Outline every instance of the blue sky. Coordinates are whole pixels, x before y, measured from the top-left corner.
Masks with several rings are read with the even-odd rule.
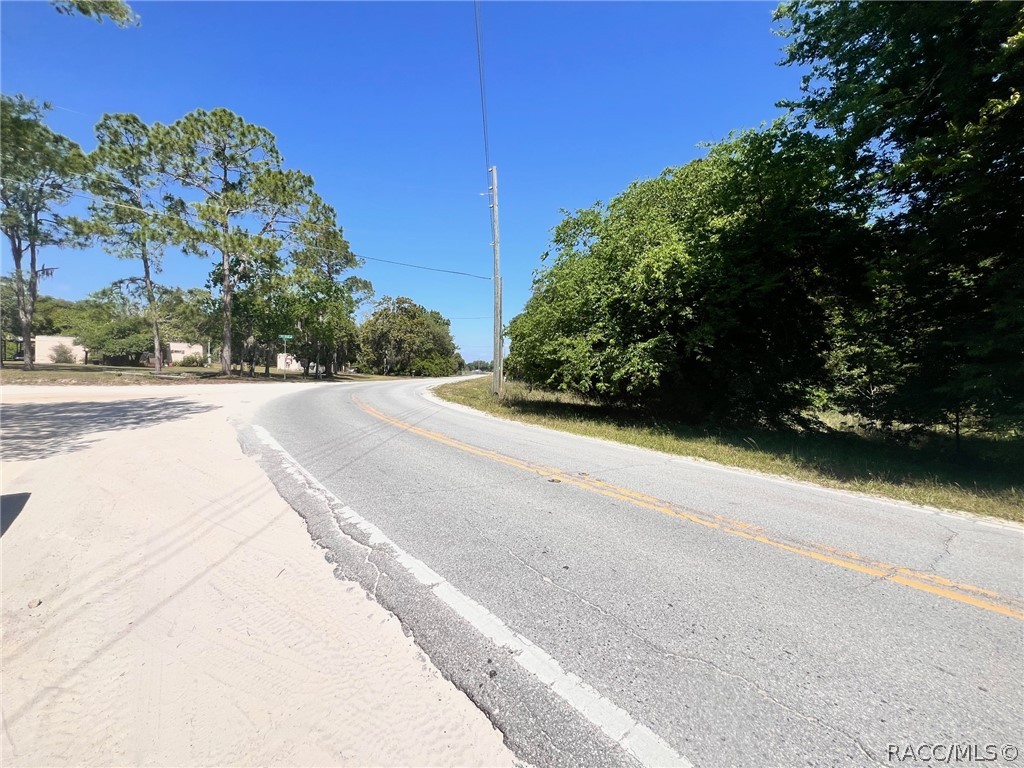
[[[21,93],[56,105],[47,118],[52,128],[93,149],[93,126],[104,112],[134,112],[147,121],[170,122],[195,108],[226,107],[275,133],[287,165],[313,175],[321,195],[334,205],[356,254],[488,275],[492,268],[481,129],[473,5],[465,2],[134,2],[142,27],[125,29],[56,13],[46,1],[0,3],[0,83],[5,94]],[[506,322],[521,310],[560,211],[607,200],[634,181],[702,155],[699,145],[780,115],[776,102],[797,93],[800,72],[779,66],[781,40],[771,33],[773,3],[484,3],[482,11],[492,160],[498,166]],[[373,282],[377,295],[407,296],[448,316],[465,359],[490,359],[491,282],[367,261],[360,274]],[[90,249],[45,253],[44,262],[61,268],[43,292],[76,300],[126,274],[130,264]],[[162,282],[186,287],[204,284],[211,264],[198,258],[169,254]],[[9,251],[4,244],[3,271],[10,270]]]

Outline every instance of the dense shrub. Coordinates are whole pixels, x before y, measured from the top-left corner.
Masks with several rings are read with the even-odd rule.
[[[190,354],[183,357],[176,365],[187,367],[205,367],[206,363],[205,357],[201,354]]]
[[[51,362],[61,364],[72,364],[78,361],[73,349],[66,344],[57,344],[49,355]]]
[[[453,375],[462,364],[450,331],[450,321],[436,311],[429,310],[405,297],[394,299],[384,296],[377,304],[373,313],[365,322],[360,331],[360,368],[382,374],[445,376]]]
[[[841,203],[830,144],[779,122],[764,130],[743,132],[712,148],[706,157],[666,171],[659,177],[635,183],[607,205],[571,213],[555,230],[553,254],[535,282],[533,295],[509,327],[511,347],[507,368],[510,375],[532,385],[574,393],[604,402],[647,406],[688,421],[710,418],[743,421],[776,421],[796,418],[826,381],[831,317],[847,283],[857,278],[858,250],[868,237],[861,216]]]

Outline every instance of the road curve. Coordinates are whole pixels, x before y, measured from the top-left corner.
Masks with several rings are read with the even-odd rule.
[[[756,475],[640,449],[499,420],[431,399],[426,389],[437,381],[396,381],[307,387],[264,406],[243,434],[246,447],[258,455],[282,494],[299,510],[341,577],[357,579],[410,630],[435,664],[488,714],[520,758],[537,765],[891,765],[909,749],[950,746],[998,757],[992,764],[1024,765],[1012,750],[1024,747],[1024,526],[935,511]]]

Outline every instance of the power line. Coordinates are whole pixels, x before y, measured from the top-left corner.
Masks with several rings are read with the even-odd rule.
[[[384,263],[417,269],[469,277],[487,281],[491,281],[491,277],[461,271],[438,268],[374,257],[355,255],[359,259]],[[153,213],[142,208],[124,203],[110,201],[82,192],[69,192],[71,196],[89,200],[113,206],[146,213]],[[310,250],[342,255],[340,250],[308,245],[310,246],[301,246],[301,250]],[[0,176],[1,180],[19,183],[16,179]],[[324,232],[328,231],[325,227]]]
[[[487,281],[491,281],[492,277],[465,272],[431,267],[365,256],[358,256],[357,258],[373,261],[382,262],[412,268],[430,271],[459,275]],[[331,250],[329,249],[319,249],[322,250]]]
[[[92,119],[89,115],[81,111],[68,108],[57,105],[51,103],[50,106],[56,109],[81,115]]]
[[[491,276],[479,275],[462,271],[438,268],[367,256],[358,256],[357,258],[427,271],[464,276],[487,281],[494,280]],[[478,59],[480,63],[480,75],[485,154],[485,162],[489,170],[489,147],[487,135],[487,124],[484,88],[482,54],[478,8],[475,7],[476,16]],[[87,193],[71,192],[72,196],[126,209],[147,213],[151,211],[124,203],[105,200]],[[73,175],[118,186],[117,180],[91,173],[72,172]],[[303,250],[315,250],[331,253],[341,253],[333,249],[311,246],[307,246]],[[51,104],[55,108],[87,116],[82,112]],[[3,180],[19,183],[19,180],[0,176]],[[328,232],[329,228],[325,227],[319,231]],[[191,205],[199,205],[193,201],[187,201]],[[220,195],[213,194],[214,199]]]
[[[479,81],[484,151],[485,168],[488,172],[491,166],[489,140],[489,134],[486,99],[485,72],[483,54],[481,21],[480,12],[480,0],[474,0],[474,12]]]
[[[360,259],[379,262],[428,271],[464,276],[482,280],[491,281],[492,277],[460,271],[437,268],[366,256],[358,256]],[[487,129],[486,108],[484,100],[484,91],[479,17],[477,13],[477,33],[478,55],[480,61],[481,95],[483,107],[483,115],[485,154],[485,162],[489,165],[489,151],[487,135]],[[150,214],[148,210],[127,204],[105,200],[85,193],[71,192],[72,196],[87,199],[105,204]],[[115,185],[119,185],[116,180],[91,173],[72,172],[73,175]],[[333,249],[326,249],[321,247],[307,246],[304,250],[316,250],[332,253],[340,253]],[[86,116],[83,112],[51,104],[54,108]],[[19,180],[0,176],[3,180],[19,183]],[[193,201],[188,201],[189,205],[199,205]],[[219,199],[219,195],[213,194],[212,197]],[[325,227],[322,231],[326,232],[331,230]]]
[[[104,176],[100,174],[83,172],[67,171],[68,175],[91,180],[98,181],[111,187],[116,187],[123,190],[134,191],[131,187],[120,182],[112,175],[108,176]],[[209,193],[209,196],[218,199],[222,196],[215,193]],[[17,180],[4,177],[8,180],[19,183]],[[177,177],[172,176],[175,180],[180,181]],[[18,149],[26,149],[22,145]],[[156,188],[150,185],[150,189]],[[196,204],[190,201],[190,204]]]
[[[491,163],[488,116],[486,97],[486,84],[482,37],[482,26],[480,8],[480,0],[474,0],[474,14],[478,68],[483,142],[485,166],[485,177],[487,181],[487,194],[490,207],[494,206],[494,192],[491,177]],[[492,244],[495,239],[496,234],[493,217],[489,217],[492,240]]]
[[[500,273],[500,258],[498,208],[497,168],[491,163],[488,118],[486,99],[486,85],[482,35],[480,0],[474,0],[474,12],[479,82],[480,86],[481,110],[485,166],[488,183],[488,189],[493,258],[493,279],[494,307],[493,330],[493,371],[492,394],[501,396],[503,392],[503,340],[502,283]]]
[[[385,264],[391,264],[433,272],[442,272],[446,274],[455,274],[478,280],[492,281],[489,275],[475,274],[454,269],[444,269],[437,267],[378,258],[371,256],[356,256],[367,261],[379,261]],[[143,213],[153,213],[144,208],[102,199],[85,193],[78,193],[74,191],[69,195],[85,200]],[[71,175],[115,185],[119,185],[115,179],[92,173],[84,173],[71,171]],[[487,147],[486,130],[487,124],[486,111],[484,107],[483,127],[484,133],[484,158],[489,158],[489,151]],[[333,249],[311,246],[307,246],[302,250],[311,251],[320,251],[328,253],[341,253]],[[74,113],[88,117],[85,113],[55,104],[50,104],[55,109]],[[483,98],[483,70],[480,69],[480,93]],[[479,54],[479,18],[477,18],[477,51]],[[18,179],[0,176],[5,181],[19,183]],[[187,201],[187,205],[201,205],[193,201]],[[330,227],[322,227],[319,231],[330,231]],[[213,199],[219,199],[220,195],[212,194]]]

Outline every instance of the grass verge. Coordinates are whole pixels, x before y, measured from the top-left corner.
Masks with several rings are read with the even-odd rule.
[[[262,375],[263,368],[258,369],[255,377],[233,375],[229,377],[221,376],[218,369],[174,366],[167,368],[159,376],[148,368],[60,364],[36,364],[35,370],[25,371],[13,363],[7,363],[0,371],[0,385],[163,385],[186,384],[259,383],[282,382],[284,371],[272,367],[269,379]],[[318,381],[358,381],[384,379],[380,376],[344,373]],[[289,371],[287,377],[288,383],[317,382],[315,375],[303,379],[301,372]]]
[[[974,434],[964,437],[961,454],[953,455],[951,438],[938,434],[918,446],[899,444],[850,429],[835,429],[823,432],[757,430],[713,430],[664,421],[590,403],[564,394],[533,391],[511,382],[502,401],[491,396],[489,377],[442,385],[434,390],[438,397],[502,417],[573,433],[716,462],[721,464],[909,502],[1024,522],[1024,438]]]

